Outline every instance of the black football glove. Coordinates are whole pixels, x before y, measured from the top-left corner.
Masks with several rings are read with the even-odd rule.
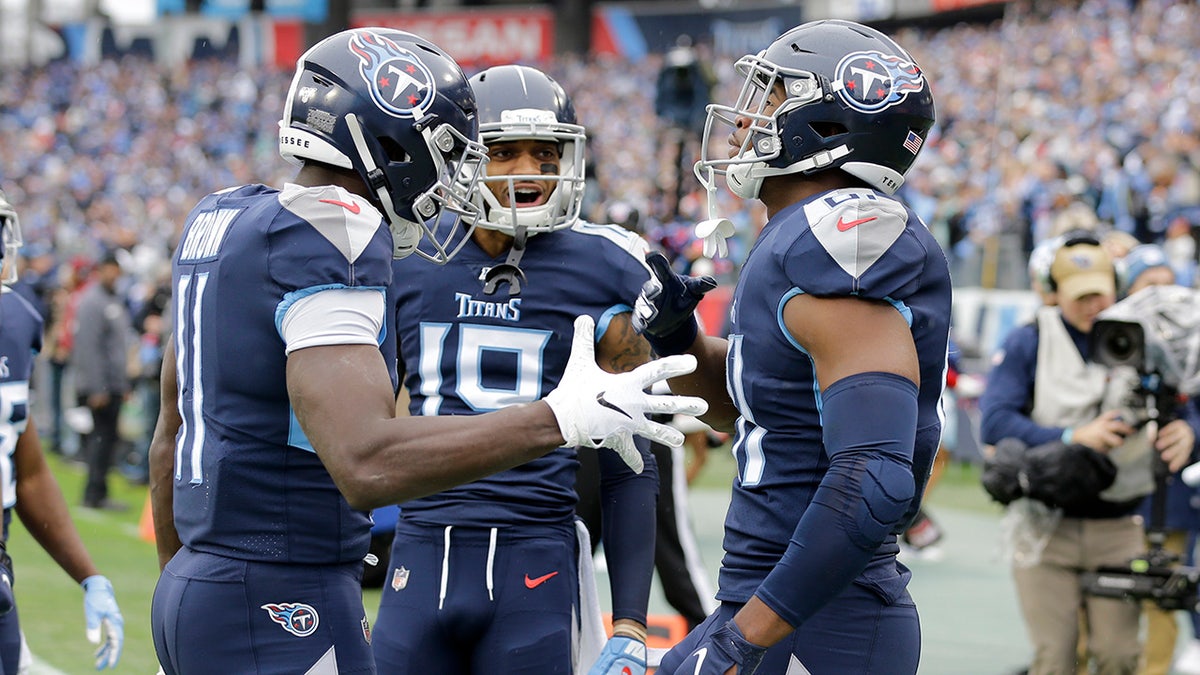
[[[717,287],[717,281],[711,276],[691,277],[675,273],[665,255],[656,251],[648,254],[645,259],[651,270],[651,277],[644,285],[635,305],[632,319],[633,329],[646,338],[659,356],[682,354],[692,345],[698,332],[698,326],[694,312],[703,295]]]

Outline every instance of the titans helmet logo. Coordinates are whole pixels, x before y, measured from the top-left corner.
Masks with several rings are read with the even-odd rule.
[[[288,632],[299,637],[306,637],[312,635],[319,625],[319,617],[316,611],[312,606],[302,603],[269,603],[260,607],[267,612],[271,620],[279,624]]]
[[[349,42],[349,48],[360,60],[359,72],[368,86],[372,99],[383,110],[393,116],[403,118],[420,118],[433,102],[436,91],[433,75],[426,65],[412,52],[401,47],[388,38],[366,31],[357,31]]]
[[[836,72],[837,82],[835,86],[844,102],[852,108],[867,113],[877,113],[901,102],[911,93],[923,91],[926,85],[924,76],[916,65],[899,57],[875,51],[849,53],[839,62]]]

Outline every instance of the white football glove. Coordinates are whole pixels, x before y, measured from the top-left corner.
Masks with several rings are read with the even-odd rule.
[[[696,368],[696,358],[691,355],[669,356],[646,363],[627,373],[614,374],[603,371],[595,362],[594,345],[594,322],[590,316],[583,315],[576,318],[572,349],[565,372],[557,388],[544,397],[554,413],[566,444],[594,448],[605,447],[615,450],[634,471],[641,473],[644,462],[632,439],[635,434],[671,447],[679,447],[684,442],[683,434],[669,425],[653,422],[646,416],[652,414],[681,414],[700,415],[707,411],[707,403],[701,398],[669,395],[653,395],[645,392],[654,382],[690,373]]]

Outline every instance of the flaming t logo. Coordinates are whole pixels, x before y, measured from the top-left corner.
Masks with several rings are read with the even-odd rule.
[[[433,74],[413,52],[401,47],[388,38],[366,31],[357,31],[350,41],[349,48],[360,60],[360,73],[367,84],[373,100],[383,110],[394,117],[419,118],[428,109],[436,93]]]
[[[903,101],[909,93],[924,91],[925,79],[919,68],[913,63],[894,55],[889,55],[876,51],[848,53],[839,63],[836,73],[838,82],[834,84],[844,101],[853,108],[868,113],[879,112]]]

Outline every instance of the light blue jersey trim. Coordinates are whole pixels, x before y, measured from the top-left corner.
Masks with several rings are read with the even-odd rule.
[[[795,339],[786,326],[783,315],[785,305],[794,297],[805,294],[805,291],[798,288],[792,288],[783,295],[777,306],[777,322],[784,338],[798,350],[808,356],[808,353]]]
[[[908,327],[912,328],[913,317],[912,310],[904,303],[891,298],[892,297],[886,297],[883,299],[893,305],[892,306],[898,310],[905,320]]]
[[[777,308],[777,323],[785,339],[808,358],[812,366],[813,376],[813,390],[815,402],[820,420],[822,408],[821,386],[816,376],[816,369],[811,356],[803,346],[799,344],[785,324],[783,313],[785,305],[794,297],[805,294],[805,291],[798,288],[792,288],[782,296]]]
[[[315,454],[315,450],[299,423],[294,411],[289,406],[289,422],[288,445]]]
[[[623,313],[629,312],[633,311],[631,306],[623,304],[618,304],[606,310],[602,314],[597,324],[595,332],[595,342],[598,344],[605,334],[613,318]]]

